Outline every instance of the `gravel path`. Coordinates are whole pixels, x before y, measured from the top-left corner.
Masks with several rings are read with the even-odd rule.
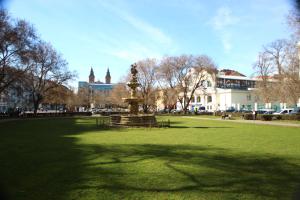
[[[300,124],[287,123],[283,122],[266,121],[254,120],[229,120],[217,119],[201,117],[184,116],[183,117],[183,118],[187,118],[203,120],[221,121],[226,122],[244,123],[250,124],[263,125],[267,125],[282,126],[295,127],[299,127],[300,129]]]

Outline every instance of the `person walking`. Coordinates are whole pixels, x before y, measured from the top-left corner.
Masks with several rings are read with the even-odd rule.
[[[253,120],[257,120],[256,119],[257,114],[255,110],[253,108],[252,116],[253,114]]]

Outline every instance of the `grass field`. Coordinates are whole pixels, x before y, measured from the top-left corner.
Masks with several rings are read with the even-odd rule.
[[[81,199],[91,200],[96,199],[240,199],[291,199],[295,192],[300,192],[300,128],[256,125],[207,120],[191,119],[176,117],[163,117],[172,121],[172,128],[150,129],[139,128],[133,129],[103,129],[95,127],[95,119],[60,119],[17,121],[0,123],[0,186],[2,194],[6,193],[9,199],[26,199],[34,200],[53,199],[57,200],[66,199],[76,200]]]

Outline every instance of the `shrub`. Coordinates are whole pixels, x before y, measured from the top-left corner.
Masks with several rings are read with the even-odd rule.
[[[271,121],[273,119],[273,115],[264,114],[260,116],[262,121]]]
[[[233,112],[231,113],[230,113],[232,117],[242,117],[246,115],[244,114],[250,114],[248,113],[237,112]]]
[[[278,120],[282,120],[283,119],[283,115],[273,115],[273,119]]]
[[[284,120],[300,120],[300,114],[294,114],[290,115],[281,115],[281,119]]]
[[[243,118],[246,120],[253,120],[253,115],[250,113],[245,113],[244,115],[243,113]]]

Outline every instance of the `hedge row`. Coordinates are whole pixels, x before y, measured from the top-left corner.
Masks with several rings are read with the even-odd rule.
[[[291,115],[277,115],[273,116],[276,118],[274,119],[281,120],[300,120],[300,114],[295,114]]]
[[[262,115],[257,115],[256,118],[258,120],[266,121],[279,120],[300,120],[300,114],[288,115],[276,115],[264,114],[260,114]],[[246,120],[253,120],[253,114],[247,113],[243,115],[243,118]]]
[[[199,113],[191,112],[187,112],[185,115],[184,112],[179,112],[171,113],[173,112],[167,113],[160,113],[158,112],[154,114],[161,116],[177,115],[184,115],[182,116],[189,115],[212,115],[215,113],[211,112],[197,112]]]
[[[232,116],[230,117],[235,117],[239,118],[242,117],[243,119],[244,116],[249,114],[250,113],[236,112],[227,112],[225,113]],[[219,111],[218,111],[213,114],[216,116],[222,116],[223,112]]]

